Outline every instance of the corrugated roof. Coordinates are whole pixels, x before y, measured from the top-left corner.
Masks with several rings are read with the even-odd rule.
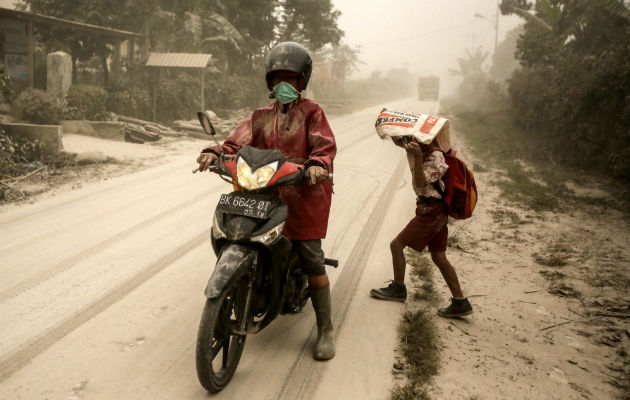
[[[0,7],[0,17],[6,17],[32,21],[36,23],[42,23],[85,31],[100,33],[109,36],[120,37],[125,39],[134,38],[141,38],[144,36],[138,33],[126,31],[100,26],[74,21],[48,16],[39,14]]]
[[[146,67],[168,67],[191,68],[204,68],[210,66],[213,57],[209,54],[181,53],[159,53],[151,52],[146,63]]]

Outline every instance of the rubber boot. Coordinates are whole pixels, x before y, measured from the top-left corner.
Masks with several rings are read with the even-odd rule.
[[[331,306],[330,285],[322,289],[310,291],[311,299],[316,316],[318,335],[313,354],[314,359],[319,360],[328,360],[334,357],[335,351],[332,320],[331,317]]]

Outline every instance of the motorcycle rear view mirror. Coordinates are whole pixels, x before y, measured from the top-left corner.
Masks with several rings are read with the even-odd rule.
[[[197,115],[201,125],[203,128],[204,132],[212,137],[215,143],[221,150],[221,157],[224,156],[222,147],[219,143],[216,138],[216,132],[212,124],[209,113],[206,111],[198,111]]]
[[[201,125],[203,128],[205,133],[209,135],[214,136],[216,135],[216,132],[213,126],[208,113],[204,111],[199,111],[197,114],[199,120]]]

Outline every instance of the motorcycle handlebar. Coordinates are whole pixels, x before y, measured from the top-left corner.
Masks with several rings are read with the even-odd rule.
[[[209,171],[214,172],[214,170],[216,170],[218,166],[218,159],[214,159],[210,164],[208,168]],[[201,171],[200,170],[198,166],[196,169],[192,170],[193,175],[194,174]]]
[[[214,159],[210,164],[208,170],[212,172],[216,172],[218,168],[218,159]],[[307,169],[304,173],[304,178],[306,179],[310,179],[310,174]],[[333,179],[333,173],[329,173],[327,177],[328,181]],[[193,174],[199,172],[199,167],[198,167],[192,171]]]
[[[306,179],[310,179],[310,174],[307,169],[304,173],[304,178]],[[334,174],[330,173],[327,176],[328,181],[333,179],[333,175]]]

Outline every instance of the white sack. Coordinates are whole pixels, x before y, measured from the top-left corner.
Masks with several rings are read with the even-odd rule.
[[[429,145],[437,136],[437,141],[440,148],[444,151],[450,150],[450,122],[445,118],[423,114],[405,112],[383,109],[380,113],[375,124],[376,130],[379,136],[383,139],[399,136],[414,136],[419,142]]]

